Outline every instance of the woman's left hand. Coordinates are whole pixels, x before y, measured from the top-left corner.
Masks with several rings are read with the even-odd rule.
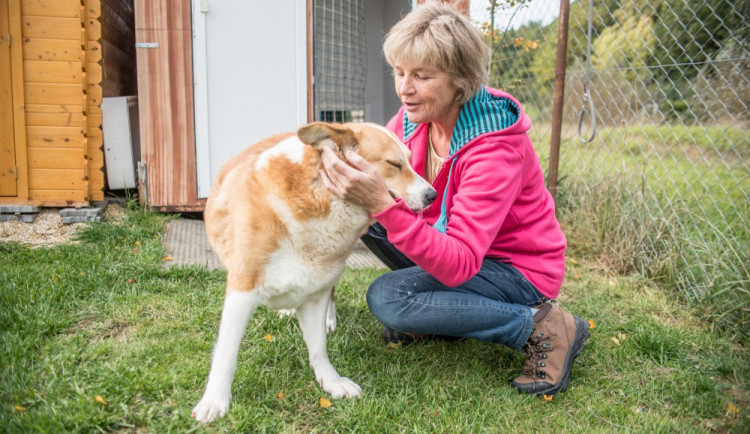
[[[319,172],[327,189],[340,198],[363,207],[371,214],[375,214],[394,204],[394,199],[390,194],[384,180],[369,162],[351,150],[345,151],[344,156],[350,164],[347,164],[336,155],[333,150],[324,145],[321,155],[324,169]]]

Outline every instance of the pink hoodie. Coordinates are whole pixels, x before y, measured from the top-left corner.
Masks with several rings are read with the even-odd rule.
[[[390,241],[415,263],[447,286],[458,286],[472,278],[479,270],[485,257],[512,264],[547,298],[556,298],[564,277],[566,240],[555,216],[555,204],[544,184],[543,174],[539,159],[527,134],[531,123],[518,101],[507,93],[488,88],[482,93],[495,102],[500,101],[510,105],[514,111],[510,126],[499,131],[487,132],[477,129],[478,135],[469,137],[462,146],[446,159],[433,184],[439,194],[435,203],[421,214],[416,214],[400,199],[392,206],[373,216],[385,227]],[[411,163],[417,173],[424,175],[424,163],[428,137],[428,124],[412,124],[405,119],[403,107],[386,126],[401,138],[412,152]],[[442,201],[446,201],[447,225],[444,234],[432,227],[440,217]],[[410,130],[404,139],[405,126]],[[464,106],[483,103],[473,101]]]

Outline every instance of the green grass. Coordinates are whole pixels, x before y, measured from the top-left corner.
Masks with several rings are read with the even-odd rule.
[[[655,281],[665,290],[670,290],[691,308],[697,308],[709,327],[716,328],[731,338],[746,343],[750,342],[750,246],[750,171],[750,134],[741,126],[690,126],[670,124],[633,124],[619,127],[601,127],[594,141],[586,144],[573,137],[564,138],[561,147],[557,205],[559,217],[572,244],[591,259],[605,263],[619,274],[639,273]],[[542,166],[547,168],[549,138],[543,125],[533,138],[542,157]]]
[[[618,276],[574,248],[569,253],[569,272],[560,302],[564,308],[596,322],[588,346],[574,365],[570,390],[550,401],[517,394],[508,384],[521,370],[523,355],[499,346],[476,341],[424,343],[402,348],[390,348],[380,339],[380,326],[366,307],[365,290],[380,270],[347,270],[337,288],[338,329],[329,336],[329,354],[338,371],[363,386],[363,396],[353,400],[335,400],[330,408],[321,408],[319,399],[326,396],[314,381],[297,321],[261,307],[252,318],[240,352],[229,415],[206,427],[193,422],[189,413],[202,394],[223,301],[224,273],[197,268],[164,269],[160,235],[167,216],[131,210],[121,222],[94,224],[81,234],[82,243],[33,250],[17,244],[0,243],[0,432],[290,432],[527,432],[724,431],[749,432],[749,349],[709,330],[701,318],[666,291],[635,274]]]

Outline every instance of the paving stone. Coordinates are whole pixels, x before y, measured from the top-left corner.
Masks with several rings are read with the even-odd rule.
[[[91,222],[101,222],[101,216],[62,216],[62,224],[82,223]]]
[[[41,208],[36,206],[22,205],[0,205],[0,214],[12,214],[23,213],[27,214],[34,213],[39,213],[41,210]]]
[[[33,223],[36,218],[38,214],[23,214],[18,213],[14,214],[0,214],[0,222],[5,222],[20,221],[26,223]]]
[[[35,219],[38,214],[22,214],[18,215],[20,221],[24,222],[25,223],[33,223]]]
[[[94,217],[98,216],[102,212],[103,208],[66,208],[59,211],[60,215],[63,217],[72,217],[77,216]]]

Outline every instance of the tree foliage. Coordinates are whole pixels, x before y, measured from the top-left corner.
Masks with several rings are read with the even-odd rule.
[[[654,94],[665,95],[676,103],[686,98],[685,90],[698,75],[706,79],[704,64],[721,59],[748,58],[750,54],[750,25],[745,19],[750,13],[750,0],[596,0],[593,4],[591,67],[597,70],[618,71],[618,77],[624,77],[644,88],[662,89]],[[558,19],[546,25],[530,21],[515,29],[493,29],[494,20],[482,26],[493,54],[490,76],[492,84],[510,91],[523,99],[527,92],[534,92],[538,100],[551,101],[556,55]],[[589,0],[571,2],[568,33],[568,71],[581,69],[586,59]],[[486,0],[490,14],[510,7],[510,1]],[[528,0],[513,2],[516,7],[530,7]]]

